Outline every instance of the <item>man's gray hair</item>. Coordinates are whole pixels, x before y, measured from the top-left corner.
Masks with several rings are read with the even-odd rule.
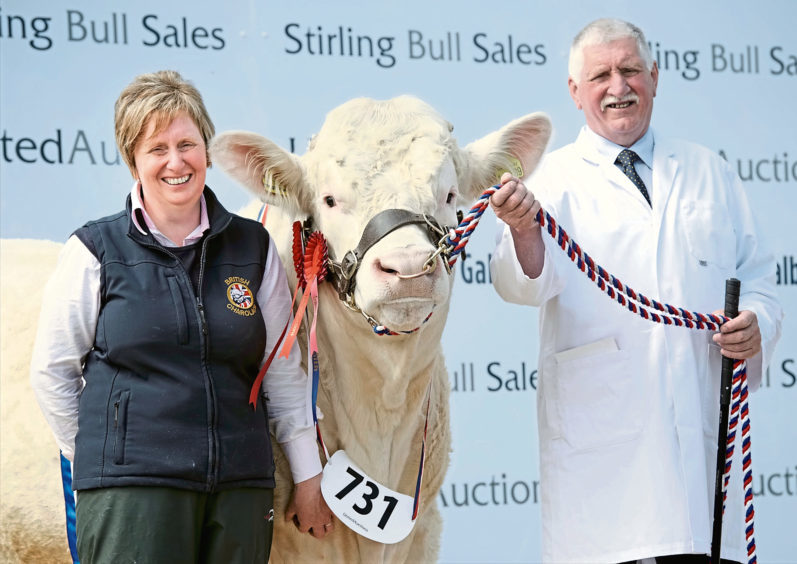
[[[618,19],[602,18],[587,24],[575,37],[570,48],[568,71],[570,76],[577,84],[580,80],[583,67],[583,49],[588,46],[603,45],[616,40],[631,38],[636,41],[639,53],[648,69],[652,69],[653,60],[649,46],[641,29],[631,23]]]

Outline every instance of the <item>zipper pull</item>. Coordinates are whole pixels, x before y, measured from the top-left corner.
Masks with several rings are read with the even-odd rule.
[[[200,316],[203,336],[208,334],[206,319],[203,305],[197,296],[197,305]]]
[[[114,427],[116,427],[118,423],[118,417],[120,402],[119,400],[118,400],[114,402]]]

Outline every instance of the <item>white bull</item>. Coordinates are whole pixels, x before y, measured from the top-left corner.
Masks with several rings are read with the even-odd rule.
[[[396,332],[419,330],[395,336],[377,336],[363,316],[345,305],[331,281],[319,286],[318,342],[321,372],[318,405],[324,416],[320,427],[330,454],[341,448],[373,479],[393,490],[413,496],[418,471],[427,393],[431,382],[431,403],[421,506],[415,527],[406,539],[396,544],[381,544],[362,537],[338,522],[334,533],[321,541],[301,533],[283,518],[292,484],[285,458],[278,451],[275,531],[272,562],[431,562],[437,559],[442,525],[436,499],[450,459],[449,384],[441,344],[453,280],[438,258],[434,270],[423,266],[435,248],[422,225],[410,224],[390,232],[361,255],[350,300],[380,324]],[[242,132],[222,132],[211,145],[211,159],[268,205],[267,226],[296,287],[291,251],[291,222],[311,218],[312,227],[325,235],[331,259],[338,261],[356,247],[369,220],[385,209],[400,209],[434,217],[440,225],[455,226],[457,205],[468,205],[505,170],[532,172],[550,136],[550,121],[541,114],[526,115],[460,150],[452,135],[452,126],[422,101],[407,96],[385,101],[354,99],[333,110],[303,156],[297,157],[257,134]],[[255,202],[248,213],[254,215],[260,203]]]

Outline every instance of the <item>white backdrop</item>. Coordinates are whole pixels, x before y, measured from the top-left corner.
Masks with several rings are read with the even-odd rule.
[[[797,514],[797,427],[793,407],[797,396],[797,250],[794,221],[797,202],[797,114],[793,108],[797,87],[797,1],[782,0],[643,3],[617,0],[555,2],[450,0],[389,2],[298,0],[282,3],[251,0],[167,2],[148,0],[111,4],[97,0],[71,0],[55,3],[5,0],[0,3],[0,237],[63,240],[87,220],[120,210],[130,185],[129,173],[116,154],[113,135],[113,102],[120,91],[136,74],[174,67],[200,88],[217,128],[253,130],[301,153],[329,109],[356,95],[384,98],[408,92],[427,100],[452,122],[461,146],[532,110],[548,112],[555,129],[550,149],[571,142],[584,120],[567,95],[567,55],[571,38],[587,21],[604,16],[622,17],[642,26],[661,70],[652,126],[661,134],[687,138],[720,152],[738,169],[776,257],[780,296],[787,312],[782,339],[762,389],[752,396],[751,407],[757,544],[760,562],[797,562],[794,519]],[[453,458],[440,500],[444,518],[441,562],[538,562],[540,521],[535,399],[537,352],[537,310],[503,304],[490,287],[487,266],[494,239],[495,223],[490,211],[469,244],[469,260],[458,262],[455,294],[444,343],[452,388]],[[208,181],[229,209],[238,209],[249,198],[221,172],[211,170]]]

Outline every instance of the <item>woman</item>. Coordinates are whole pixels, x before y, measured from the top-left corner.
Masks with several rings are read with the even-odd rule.
[[[274,478],[269,426],[287,454],[296,487],[286,515],[319,539],[332,530],[332,517],[320,493],[320,463],[313,428],[305,420],[305,376],[300,369],[298,350],[270,365],[256,410],[248,404],[249,392],[264,358],[273,348],[291,314],[286,276],[269,235],[258,223],[228,214],[205,183],[209,141],[215,131],[198,91],[174,71],[162,71],[137,77],[121,94],[115,105],[115,130],[118,147],[135,180],[125,211],[86,224],[69,238],[46,289],[31,368],[31,379],[38,401],[64,455],[74,461],[73,486],[77,491],[77,533],[80,562],[266,562],[270,553]]]

